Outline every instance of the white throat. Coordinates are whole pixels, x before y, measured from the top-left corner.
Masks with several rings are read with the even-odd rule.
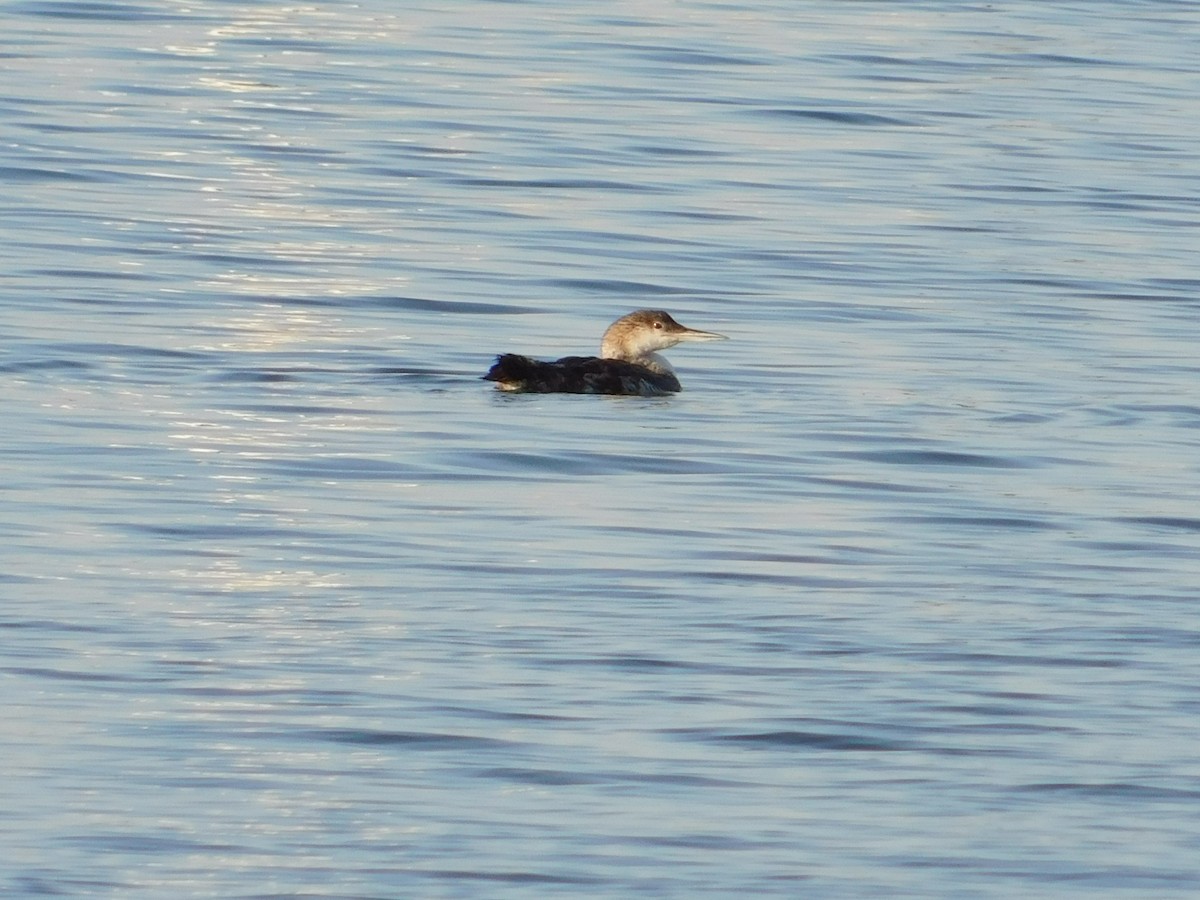
[[[642,354],[630,361],[643,366],[658,374],[669,375],[674,375],[674,370],[666,358],[655,352],[647,352]]]

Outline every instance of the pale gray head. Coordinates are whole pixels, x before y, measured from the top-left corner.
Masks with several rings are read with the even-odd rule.
[[[683,342],[723,340],[725,335],[688,328],[678,323],[667,312],[656,310],[638,310],[620,318],[607,329],[602,339],[601,357],[624,360],[670,371],[669,365],[655,351],[666,349]]]

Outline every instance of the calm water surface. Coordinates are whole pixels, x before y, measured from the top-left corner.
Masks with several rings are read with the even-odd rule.
[[[234,0],[146,5],[43,0],[3,6],[0,63],[0,352],[5,414],[2,465],[0,891],[8,896],[269,897],[785,896],[790,897],[1194,897],[1200,890],[1200,367],[1199,8],[1171,0],[1101,3],[484,2],[281,5]],[[611,318],[646,305],[733,340],[673,351],[686,392],[661,400],[499,395],[477,379],[500,350],[547,356],[592,352]]]

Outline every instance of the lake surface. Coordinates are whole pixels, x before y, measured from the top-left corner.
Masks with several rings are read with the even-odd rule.
[[[2,6],[0,325],[5,434],[2,443],[0,892],[7,896],[232,897],[1195,897],[1200,891],[1200,73],[1200,6],[1167,0],[1109,3],[480,2],[284,5],[226,0],[148,4],[40,0]],[[611,319],[645,306],[732,340],[672,350],[685,392],[665,399],[502,395],[479,379],[496,353],[589,354]]]

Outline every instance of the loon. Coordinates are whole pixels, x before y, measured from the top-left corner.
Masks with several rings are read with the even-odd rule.
[[[658,396],[680,391],[682,386],[669,363],[657,351],[672,347],[681,342],[723,340],[724,335],[687,328],[663,311],[642,309],[624,316],[609,326],[602,338],[600,357],[565,357],[552,362],[544,362],[515,354],[501,354],[483,379],[496,382],[498,390],[513,392],[595,394]]]

